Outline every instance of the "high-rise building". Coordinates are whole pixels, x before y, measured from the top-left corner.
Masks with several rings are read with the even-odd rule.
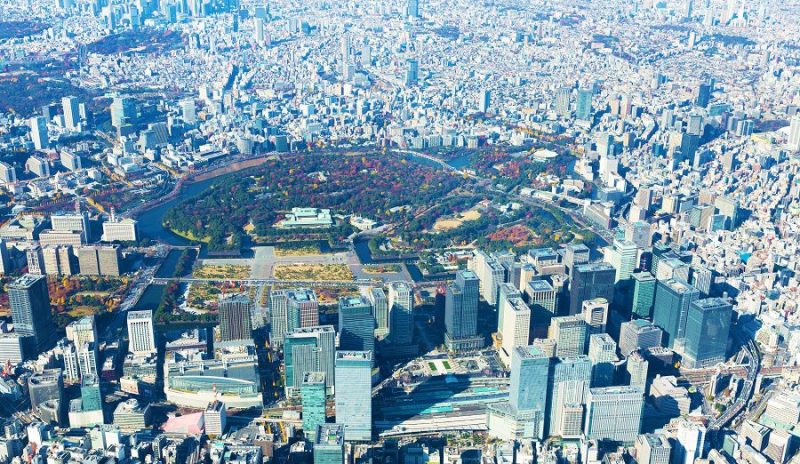
[[[626,360],[626,369],[630,387],[631,386],[638,386],[642,388],[647,395],[647,380],[649,368],[649,362],[637,351],[634,352],[630,353]]]
[[[608,319],[609,303],[605,298],[596,298],[589,300],[585,300],[582,305],[581,314],[591,333],[596,333],[605,332]]]
[[[592,364],[592,373],[591,388],[611,386],[613,383],[615,373],[616,351],[617,346],[613,339],[606,333],[592,334],[589,341],[589,349],[588,356]]]
[[[386,294],[382,288],[376,287],[371,287],[367,294],[370,303],[373,309],[375,326],[376,330],[375,331],[378,336],[382,337],[389,333],[390,321],[390,314],[389,303]]]
[[[141,311],[128,311],[127,317],[127,321],[129,344],[129,351],[133,354],[139,356],[145,356],[156,353],[156,348],[153,321],[153,315],[151,310],[145,310]]]
[[[638,247],[634,242],[625,240],[624,241],[614,240],[613,246],[606,250],[605,260],[616,269],[615,282],[625,281],[629,279],[637,267]]]
[[[800,113],[793,115],[790,124],[788,142],[789,148],[795,152],[800,151]]]
[[[478,99],[478,108],[479,112],[484,113],[488,112],[490,105],[491,101],[490,92],[489,90],[484,89],[479,92]]]
[[[56,400],[63,403],[64,393],[63,375],[61,369],[46,369],[39,373],[34,373],[28,380],[28,390],[32,408],[37,409],[45,402],[51,400]]]
[[[83,275],[106,275],[119,276],[121,273],[120,262],[121,258],[120,253],[120,247],[117,245],[107,245],[103,246],[97,245],[91,246],[83,246],[78,249],[78,257],[80,272]]]
[[[532,420],[533,429],[531,435],[539,439],[543,438],[545,427],[545,419],[550,369],[550,358],[536,346],[519,346],[512,349],[511,374],[511,383],[509,401],[512,410],[518,413],[533,413]]]
[[[136,220],[128,218],[117,219],[116,217],[112,217],[110,220],[103,223],[103,234],[101,240],[105,242],[136,242],[138,239],[138,223]]]
[[[49,137],[46,118],[39,116],[37,117],[33,117],[29,120],[30,130],[31,128],[30,136],[36,150],[42,150],[49,147]]]
[[[128,97],[115,97],[110,107],[110,110],[112,126],[119,129],[126,125],[134,123],[137,118],[136,100]]]
[[[407,0],[406,11],[406,16],[412,18],[420,18],[419,7],[419,0]]]
[[[570,288],[570,296],[569,315],[579,314],[582,308],[583,301],[600,297],[605,298],[610,304],[613,300],[615,279],[616,277],[616,269],[608,263],[578,264],[572,269]]]
[[[99,376],[88,374],[83,376],[81,383],[81,398],[82,410],[87,411],[91,411],[102,410],[103,406],[103,398],[101,394]]]
[[[703,456],[706,436],[706,428],[700,423],[687,420],[681,420],[678,425],[676,436],[675,444],[672,451],[672,464],[693,464],[695,460]]]
[[[316,371],[304,373],[301,389],[302,412],[303,428],[306,438],[313,441],[315,438],[318,426],[326,423],[326,395],[325,376],[324,372]]]
[[[44,252],[39,245],[31,245],[26,251],[26,257],[27,261],[28,273],[34,275],[44,275],[46,272],[46,265]]]
[[[505,362],[509,362],[515,347],[529,346],[529,337],[531,317],[531,311],[521,298],[518,296],[506,299],[503,305],[504,314],[503,325],[500,329],[502,340],[502,344],[501,359],[505,359]]]
[[[414,329],[414,321],[413,308],[414,298],[413,291],[409,284],[405,282],[395,282],[389,285],[388,305],[390,318],[389,323],[389,330],[392,343],[396,345],[409,345],[413,343]]]
[[[335,397],[336,415],[336,423],[344,426],[346,441],[370,441],[372,437],[371,377],[373,360],[373,353],[369,351],[337,351],[335,363],[336,393]]]
[[[655,295],[656,283],[656,279],[648,272],[641,272],[632,274],[634,285],[632,312],[638,317],[643,318],[650,318],[652,314]]]
[[[480,295],[491,305],[497,305],[499,300],[499,291],[500,287],[506,280],[506,271],[502,263],[496,259],[496,255],[489,255],[480,250],[474,250],[472,259],[468,262],[468,269],[474,272],[479,280]]]
[[[672,448],[667,437],[662,434],[642,434],[637,437],[635,446],[636,452],[636,462],[639,464],[670,464],[671,452]]]
[[[305,373],[319,371],[324,373],[327,392],[332,393],[334,388],[335,376],[335,344],[336,334],[332,325],[321,326],[295,329],[286,336],[284,342],[285,388],[287,397],[294,396],[299,393],[302,386],[302,381]]]
[[[558,115],[564,118],[569,118],[571,115],[571,97],[572,89],[568,87],[560,87],[556,93],[555,100],[555,108]]]
[[[73,342],[77,346],[81,346],[86,343],[97,342],[97,330],[94,315],[89,315],[68,324],[65,330],[67,339]]]
[[[521,293],[518,288],[508,281],[507,283],[500,284],[498,291],[497,314],[498,321],[497,325],[498,331],[502,331],[506,310],[506,306],[511,299],[515,299],[521,297]]]
[[[552,285],[547,281],[543,280],[531,280],[527,285],[525,289],[525,294],[531,313],[531,324],[533,335],[538,337],[543,336],[550,324],[552,318],[556,313],[556,292]]]
[[[591,89],[579,89],[577,96],[576,118],[582,120],[588,121],[592,119],[593,114],[592,101],[593,93]]]
[[[418,81],[419,77],[418,78],[419,69],[417,60],[413,59],[408,59],[406,63],[407,67],[405,77],[405,86],[410,87],[416,85]]]
[[[699,368],[708,367],[725,361],[730,329],[733,313],[732,305],[723,298],[709,298],[693,301],[689,307],[683,349],[683,364],[689,368]]]
[[[49,348],[53,341],[55,329],[50,308],[50,303],[46,277],[26,274],[8,285],[8,296],[12,319],[16,333],[25,339],[26,356],[35,358],[39,353]]]
[[[636,319],[621,324],[619,342],[620,351],[623,356],[627,356],[634,351],[641,349],[645,350],[649,348],[657,347],[661,346],[663,331],[649,321],[641,319]]]
[[[268,302],[268,306],[270,313],[270,343],[276,348],[281,348],[284,342],[284,338],[289,331],[288,314],[288,309],[289,301],[287,291],[282,289],[270,290]]]
[[[17,177],[16,170],[14,166],[5,162],[0,162],[0,182],[5,183],[17,183]]]
[[[313,290],[306,288],[298,288],[287,291],[288,305],[287,330],[291,331],[297,328],[314,327],[319,326],[319,317],[318,300]]]
[[[548,338],[555,340],[556,344],[556,357],[573,357],[581,355],[585,353],[588,330],[587,325],[581,316],[564,316],[552,318]]]
[[[224,297],[220,300],[219,309],[219,321],[220,337],[221,341],[248,340],[252,339],[251,313],[252,307],[249,297],[244,294],[237,294]]]
[[[551,385],[549,389],[549,436],[574,437],[580,436],[583,430],[584,409],[591,381],[591,362],[588,357],[582,355],[576,357],[560,358],[551,365],[552,373],[550,377]]]
[[[72,96],[62,97],[62,105],[64,116],[65,127],[70,130],[75,131],[80,130],[80,116],[79,101],[77,97]]]
[[[370,351],[374,352],[375,345],[374,338],[374,319],[372,313],[372,307],[368,300],[362,296],[357,297],[344,297],[340,298],[338,303],[339,333],[339,349],[345,351]]]
[[[574,267],[581,264],[588,264],[590,257],[590,250],[585,244],[570,244],[565,247],[563,262],[570,276]]]
[[[644,396],[642,387],[620,386],[596,388],[590,388],[587,403],[587,415],[584,433],[588,439],[607,440],[629,445],[633,444],[640,432],[644,405]]]
[[[658,281],[656,287],[653,316],[653,322],[664,331],[662,342],[667,348],[672,348],[676,340],[684,338],[690,304],[699,298],[699,291],[685,282],[674,279],[663,281]]]
[[[477,326],[479,294],[479,279],[473,271],[463,270],[457,273],[455,281],[447,286],[445,305],[445,341],[451,351],[467,350],[480,348],[483,344],[483,338],[478,335]]]
[[[343,425],[339,424],[321,424],[316,431],[313,446],[313,460],[314,464],[345,464],[345,429]]]

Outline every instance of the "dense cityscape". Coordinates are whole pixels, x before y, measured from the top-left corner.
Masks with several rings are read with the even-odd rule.
[[[0,463],[427,464],[777,464],[800,463],[800,6],[794,0],[426,0],[0,0]]]

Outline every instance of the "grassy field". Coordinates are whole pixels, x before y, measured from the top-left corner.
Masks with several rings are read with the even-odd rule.
[[[274,267],[273,272],[274,278],[281,280],[311,280],[334,281],[348,281],[353,279],[352,273],[347,265],[341,264],[279,264]]]
[[[194,278],[217,279],[247,279],[250,275],[250,266],[234,265],[203,265],[196,269],[193,274]]]
[[[439,218],[432,227],[433,231],[439,232],[452,230],[458,228],[465,222],[480,219],[481,213],[476,209],[474,208],[454,216]]]

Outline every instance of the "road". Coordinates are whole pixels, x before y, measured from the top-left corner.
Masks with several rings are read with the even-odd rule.
[[[733,405],[727,409],[724,413],[710,423],[709,428],[718,430],[735,420],[743,410],[745,410],[754,393],[755,381],[760,368],[760,354],[752,340],[747,342],[743,349],[747,351],[748,363],[747,375],[745,379],[744,385]]]

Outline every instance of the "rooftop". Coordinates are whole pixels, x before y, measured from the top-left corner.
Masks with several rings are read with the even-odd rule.
[[[318,426],[317,431],[315,445],[336,446],[343,446],[344,442],[344,427],[340,424],[322,424]]]

